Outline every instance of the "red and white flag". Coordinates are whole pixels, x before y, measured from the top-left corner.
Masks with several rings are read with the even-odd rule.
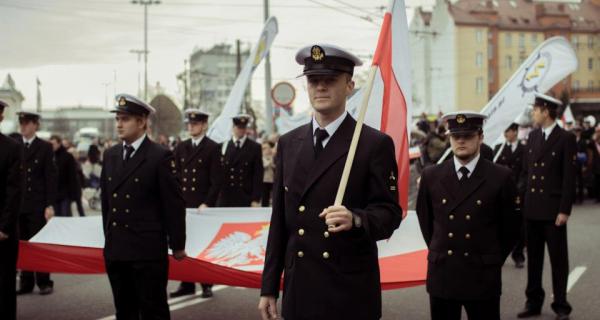
[[[402,215],[406,216],[408,203],[409,181],[409,166],[410,156],[409,152],[410,132],[410,125],[412,117],[410,52],[408,41],[408,25],[404,0],[392,0],[385,15],[374,57],[372,64],[378,68],[370,98],[365,120],[365,124],[382,131],[391,136],[394,142],[399,176],[397,181],[400,199],[400,204],[404,211]],[[355,94],[348,102],[348,110],[354,116],[358,114],[364,89]]]

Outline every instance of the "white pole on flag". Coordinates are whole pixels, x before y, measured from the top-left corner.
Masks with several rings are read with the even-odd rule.
[[[347,158],[345,164],[341,179],[336,196],[334,204],[336,206],[341,205],[345,192],[358,143],[364,120],[375,77],[378,68],[377,64],[370,67],[366,90],[364,93],[363,98],[358,117]]]

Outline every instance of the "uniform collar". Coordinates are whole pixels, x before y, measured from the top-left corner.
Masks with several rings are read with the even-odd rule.
[[[29,143],[30,146],[37,137],[35,134],[32,138],[28,139],[27,140],[24,136],[23,138],[23,142],[24,144]]]
[[[237,141],[240,141],[240,149],[243,146],[247,138],[247,135],[245,135],[241,138],[239,138],[239,139],[234,136],[233,135],[232,140],[234,144],[234,146]]]
[[[131,145],[134,149],[134,151],[137,151],[142,143],[146,137],[147,135],[145,134],[143,135],[131,144]],[[125,141],[123,141],[123,146],[125,146],[127,145]]]
[[[458,174],[461,167],[466,167],[469,171],[468,177],[470,177],[473,173],[478,162],[480,158],[480,153],[478,153],[477,156],[465,165],[461,164],[457,157],[456,156],[452,157],[454,158],[454,164],[456,173]]]
[[[542,128],[542,129],[545,134],[545,139],[548,140],[548,138],[556,126],[557,124],[555,121],[553,124],[546,128]]]
[[[201,136],[197,138],[193,138],[192,136],[191,141],[193,146],[196,146],[200,144],[205,136],[206,135],[201,135]]]
[[[328,137],[332,137],[333,135],[341,125],[342,123],[345,119],[348,113],[345,111],[344,113],[324,128],[321,128],[317,121],[315,116],[314,115],[312,121],[313,137],[317,128],[318,128],[326,130],[328,134]]]

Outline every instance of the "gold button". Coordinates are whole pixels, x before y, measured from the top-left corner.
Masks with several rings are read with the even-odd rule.
[[[128,224],[125,224],[125,228],[128,228]]]
[[[287,193],[289,190],[287,186],[285,186],[284,189]]]
[[[191,191],[195,191],[195,187],[193,187],[192,186]]]
[[[117,226],[117,223],[115,222],[112,223],[113,226]]]
[[[117,197],[117,193],[113,193],[113,198],[116,198]]]
[[[466,239],[470,239],[471,237],[469,233],[468,232],[465,236]]]
[[[324,237],[327,238],[330,236],[329,232],[325,231],[324,233]]]
[[[555,152],[552,152],[552,156],[555,156]]]
[[[186,169],[184,169],[184,173],[187,173],[189,171]]]
[[[30,172],[31,172],[31,169],[29,167],[27,171]]]
[[[331,255],[327,252],[323,252],[322,256],[323,256],[324,259],[328,259],[330,256]]]
[[[118,210],[115,208],[113,208],[112,211],[115,212]]]
[[[193,169],[192,172],[195,173],[196,171],[196,169]]]
[[[193,177],[192,182],[195,182],[196,180],[196,178],[194,178]]]
[[[187,182],[187,178],[183,178],[183,182]]]
[[[541,162],[541,167],[544,167],[544,162]]]
[[[231,174],[230,179],[234,179],[234,176],[232,175]]]
[[[466,251],[464,254],[465,257],[468,257],[469,255],[468,251],[467,253]]]
[[[540,188],[539,191],[541,193],[543,193],[543,189]]]
[[[465,217],[466,220],[470,220],[471,218],[471,216],[467,214]]]
[[[449,233],[448,236],[449,238],[453,238],[454,234],[453,236],[453,233]]]
[[[303,205],[302,204],[299,208],[299,212],[302,213],[305,211],[306,207]]]
[[[531,192],[534,193],[535,192],[535,188],[531,188]]]
[[[450,214],[452,215],[449,215],[449,219],[452,220],[454,219],[454,215]]]
[[[130,197],[130,195],[128,194],[126,194],[126,198],[129,199]]]
[[[449,256],[452,256],[453,255],[453,251],[452,250],[448,250],[448,252],[447,252]]]
[[[442,200],[443,205],[444,204],[448,201],[444,198]]]
[[[299,235],[302,236],[303,236],[305,232],[304,229],[299,229],[298,232]]]
[[[532,180],[535,180],[536,178],[536,176],[534,175],[532,175]]]
[[[108,181],[112,181],[112,178],[110,177],[108,177]]]
[[[202,163],[202,159],[199,159],[198,162],[201,163]]]
[[[31,191],[31,188],[29,186],[28,191]]]
[[[481,206],[480,205],[482,204],[482,201],[481,200],[477,200],[477,205]]]
[[[298,251],[297,255],[300,259],[301,258],[304,256],[304,252],[302,251]]]
[[[125,209],[125,212],[128,213],[130,212],[129,209]]]
[[[540,176],[540,179],[543,180],[544,180],[544,176]]]
[[[137,178],[134,179],[135,182],[139,182],[139,179]]]
[[[534,167],[537,167],[538,165],[536,161],[534,164]]]
[[[231,168],[230,171],[233,172],[234,170],[234,168]]]
[[[183,187],[183,191],[186,191],[187,190],[186,187]]]
[[[178,172],[176,170],[172,170],[172,173],[175,174]]]

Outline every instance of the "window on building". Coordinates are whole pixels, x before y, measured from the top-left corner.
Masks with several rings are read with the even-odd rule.
[[[523,33],[519,33],[519,42],[518,44],[520,49],[524,49],[525,47],[525,34]]]
[[[480,29],[476,29],[475,34],[476,38],[476,42],[479,43],[483,42],[482,41],[482,30]]]
[[[512,45],[512,35],[510,33],[506,33],[505,36],[505,46],[507,47],[511,47]]]
[[[483,63],[483,54],[481,52],[477,52],[476,55],[476,66],[480,68],[482,67]]]
[[[571,42],[573,46],[575,49],[579,49],[579,40],[578,35],[572,35],[571,40]]]
[[[538,42],[537,35],[536,33],[532,33],[531,38],[531,42],[534,47],[537,46]]]
[[[588,49],[593,49],[594,47],[594,39],[593,35],[588,35]]]
[[[494,69],[492,68],[488,68],[488,83],[493,83],[494,81]]]
[[[482,93],[483,91],[483,78],[481,77],[477,77],[476,80],[476,92],[478,95]]]
[[[593,58],[588,58],[588,70],[593,70]]]
[[[508,55],[507,57],[506,55],[506,60],[505,65],[506,63],[506,68],[510,70],[512,69],[512,56]]]

